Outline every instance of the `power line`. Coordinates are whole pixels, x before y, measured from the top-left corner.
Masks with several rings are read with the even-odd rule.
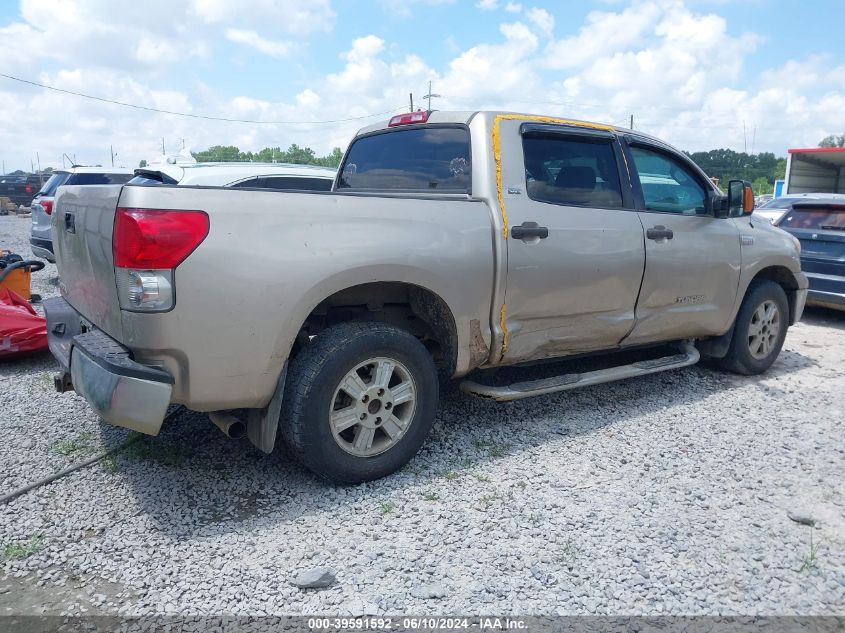
[[[0,77],[26,84],[57,92],[94,100],[105,103],[158,113],[207,120],[226,122],[256,124],[285,125],[330,124],[366,119],[388,114],[404,108],[404,106],[395,107],[381,112],[360,116],[329,120],[315,121],[266,121],[209,116],[161,109],[124,102],[114,100],[64,89],[1,73]]]

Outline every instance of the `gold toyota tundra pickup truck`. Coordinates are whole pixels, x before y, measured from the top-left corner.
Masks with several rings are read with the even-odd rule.
[[[106,422],[156,435],[172,403],[205,413],[231,436],[244,432],[261,451],[271,452],[279,436],[303,464],[325,479],[354,483],[386,476],[408,462],[423,444],[435,416],[440,376],[462,379],[470,370],[648,346],[670,348],[664,355],[608,368],[504,386],[462,381],[463,392],[497,400],[511,400],[692,365],[704,354],[731,371],[749,375],[766,371],[779,355],[788,327],[801,317],[808,289],[796,238],[752,216],[753,196],[746,182],[732,181],[724,195],[687,156],[654,137],[595,123],[513,112],[412,112],[361,130],[350,143],[330,193],[164,185],[149,174],[122,186],[65,187],[57,197],[52,227],[62,297],[45,301],[51,349],[64,369],[55,379],[58,390],[76,390]]]

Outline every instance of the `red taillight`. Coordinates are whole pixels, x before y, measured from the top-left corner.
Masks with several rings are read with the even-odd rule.
[[[178,266],[207,236],[209,229],[209,219],[204,211],[163,210],[157,209],[118,208],[115,215],[113,242],[114,266],[121,268],[148,269],[172,269]]]
[[[40,199],[39,203],[44,211],[47,215],[51,215],[53,208],[53,199]]]
[[[418,111],[394,116],[389,120],[388,127],[392,127],[401,125],[405,125],[419,123],[426,123],[429,115],[427,111]]]
[[[25,193],[30,194],[32,193],[32,188],[30,184],[26,184],[25,187]]]

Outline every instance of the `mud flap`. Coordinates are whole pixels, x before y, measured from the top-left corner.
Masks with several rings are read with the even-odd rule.
[[[720,336],[698,341],[695,344],[702,356],[709,358],[720,359],[725,357],[730,349],[735,327],[735,322],[726,333]]]
[[[288,366],[286,361],[283,367],[273,396],[267,407],[263,409],[250,409],[247,426],[247,436],[251,443],[264,453],[270,454],[274,447],[279,423],[279,419],[285,387]]]

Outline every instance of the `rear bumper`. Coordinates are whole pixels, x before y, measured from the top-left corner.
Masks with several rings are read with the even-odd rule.
[[[845,310],[845,277],[834,275],[815,273],[808,274],[810,286],[807,299],[807,303],[813,305],[819,305],[836,309]]]
[[[65,375],[69,374],[74,390],[85,398],[97,414],[108,423],[151,435],[158,434],[170,402],[173,380],[171,375],[160,369],[143,365],[132,360],[129,350],[85,322],[72,306],[62,298],[52,298],[44,301],[50,350],[63,368]],[[56,384],[65,383],[64,378]]]
[[[36,238],[32,237],[30,241],[31,246],[31,250],[34,256],[50,261],[51,263],[55,263],[55,257],[54,255],[52,241],[48,239]]]

